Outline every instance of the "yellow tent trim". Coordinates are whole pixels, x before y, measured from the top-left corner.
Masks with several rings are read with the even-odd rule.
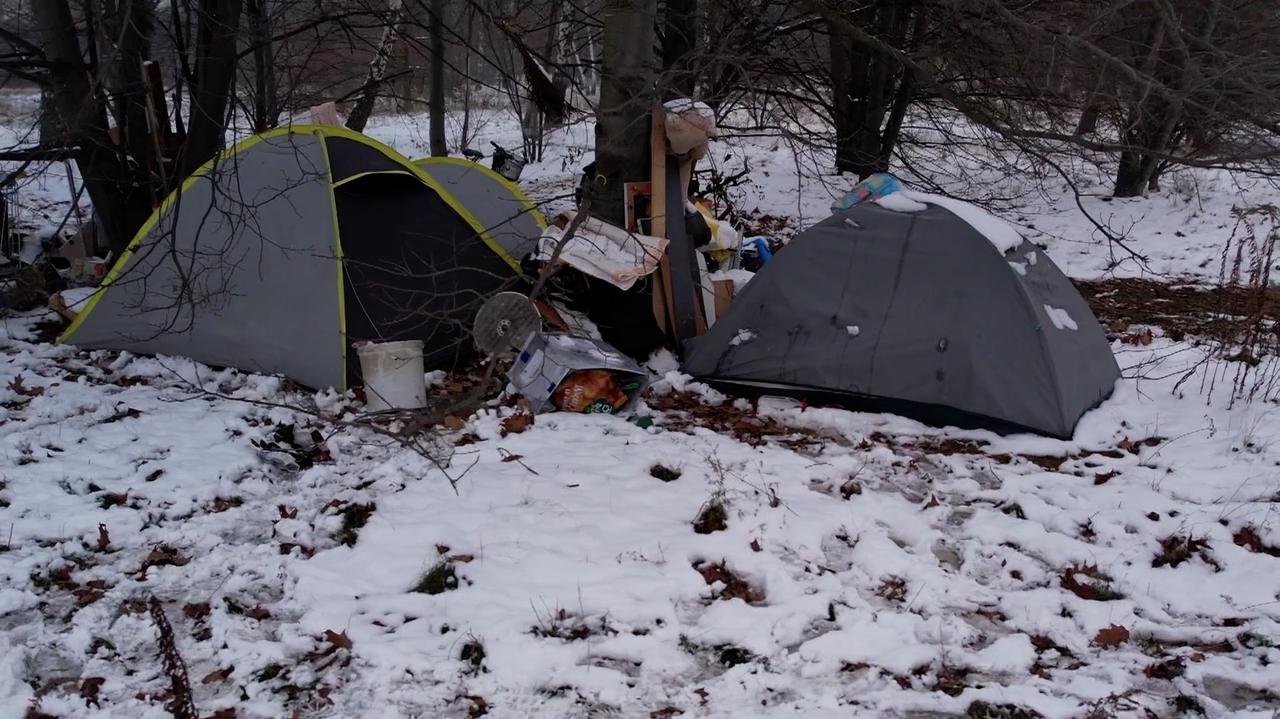
[[[244,151],[264,140],[285,135],[300,134],[339,137],[359,142],[378,150],[404,167],[407,173],[416,177],[439,195],[447,205],[461,216],[485,244],[517,272],[521,271],[519,263],[496,242],[477,218],[437,181],[415,164],[390,147],[372,138],[340,126],[302,124],[282,126],[257,135],[250,136],[223,150],[198,168],[175,190],[168,195],[142,225],[73,322],[58,338],[58,342],[67,343],[96,306],[103,293],[117,280],[135,250],[184,193],[204,176],[220,161]],[[336,233],[336,202],[333,206]],[[321,147],[328,163],[327,148]],[[344,362],[346,356],[344,340]]]
[[[319,134],[349,139],[366,145],[380,151],[403,166],[421,181],[437,193],[445,203],[463,218],[481,240],[493,251],[518,273],[522,273],[519,261],[511,256],[491,235],[480,221],[440,183],[411,161],[390,147],[370,137],[342,127],[318,125],[300,126],[315,131]]]
[[[540,211],[530,197],[514,182],[488,167],[464,158],[431,156],[427,156],[414,160],[414,164],[420,166],[432,164],[445,164],[461,166],[466,166],[485,175],[498,182],[509,190],[532,216],[541,229],[546,229],[548,225],[544,215]]]
[[[124,269],[134,251],[145,237],[154,229],[163,215],[177,202],[181,195],[209,172],[218,160],[245,150],[268,137],[284,133],[273,131],[265,134],[253,136],[241,141],[228,150],[219,153],[198,168],[182,182],[179,188],[169,194],[143,224],[91,296],[89,300],[70,325],[58,338],[58,343],[66,343],[96,306],[101,297]]]
[[[325,170],[330,180],[329,189],[334,238],[335,263],[337,274],[337,304],[339,323],[339,337],[341,364],[341,382],[340,391],[345,391],[347,387],[347,357],[347,321],[345,299],[345,266],[341,240],[339,219],[337,215],[335,189],[339,183],[332,183],[333,175],[327,145],[321,141],[322,153],[325,165]]]
[[[372,176],[381,175],[403,175],[417,178],[415,174],[405,170],[375,170],[354,174],[330,184],[334,188],[342,186],[350,182]],[[330,171],[330,176],[332,179],[332,174]]]

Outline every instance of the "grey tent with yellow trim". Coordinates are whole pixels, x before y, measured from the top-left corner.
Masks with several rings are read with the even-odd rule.
[[[493,240],[511,256],[519,260],[536,248],[538,238],[547,225],[544,217],[530,198],[514,183],[491,169],[466,159],[450,157],[424,157],[413,162],[435,180],[473,214]]]
[[[85,347],[188,357],[207,364],[282,375],[314,387],[344,387],[357,378],[353,342],[423,339],[427,368],[446,368],[467,351],[466,329],[479,305],[493,293],[519,282],[519,262],[440,181],[391,149],[363,135],[332,126],[294,126],[251,137],[223,153],[188,178],[151,216],[61,340]]]

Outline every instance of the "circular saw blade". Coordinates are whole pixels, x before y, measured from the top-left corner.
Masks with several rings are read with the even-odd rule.
[[[473,328],[474,341],[478,349],[490,355],[495,355],[510,350],[519,350],[532,335],[541,329],[541,316],[531,300],[524,295],[516,292],[501,292],[486,301],[477,314]]]

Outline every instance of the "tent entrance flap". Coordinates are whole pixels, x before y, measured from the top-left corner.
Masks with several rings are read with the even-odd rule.
[[[426,367],[453,367],[472,353],[468,332],[472,319],[485,299],[514,281],[505,262],[475,237],[472,226],[456,214],[434,191],[416,179],[396,174],[377,173],[334,187],[340,234],[344,248],[346,327],[349,342],[374,341],[422,340],[426,348]],[[357,373],[359,364],[349,347],[348,369]]]

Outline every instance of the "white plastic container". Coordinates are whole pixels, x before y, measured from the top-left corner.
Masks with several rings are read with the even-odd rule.
[[[378,343],[367,343],[357,347],[366,396],[366,410],[372,412],[394,409],[409,409],[420,408],[426,404],[426,388],[423,357],[424,343],[418,340]]]

